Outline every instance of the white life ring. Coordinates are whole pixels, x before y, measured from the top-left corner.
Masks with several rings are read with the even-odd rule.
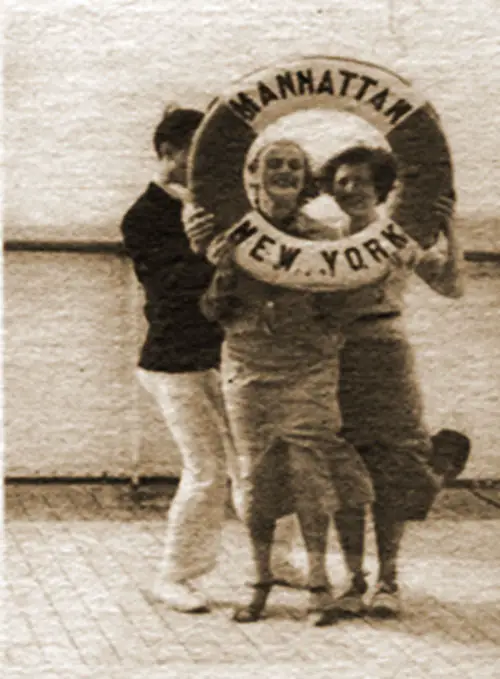
[[[390,220],[381,220],[371,224],[361,232],[339,240],[307,240],[286,234],[272,226],[260,213],[251,210],[237,224],[223,234],[223,240],[235,244],[235,260],[238,265],[253,276],[267,283],[283,287],[319,291],[346,290],[371,284],[384,278],[391,271],[390,256],[397,252],[401,262],[418,261],[421,248],[400,227]],[[216,238],[213,244],[216,250],[218,244]]]
[[[255,72],[241,80],[216,99],[195,136],[190,159],[189,186],[193,202],[217,216],[217,225],[237,243],[235,254],[238,265],[257,278],[279,286],[318,290],[352,289],[378,281],[389,269],[388,256],[397,249],[406,258],[414,257],[417,244],[426,248],[437,241],[439,224],[433,212],[435,201],[443,194],[453,195],[453,174],[450,153],[436,113],[430,104],[411,88],[410,83],[394,73],[370,63],[339,57],[314,57]],[[316,241],[297,239],[278,231],[260,215],[252,211],[243,183],[243,167],[248,150],[260,132],[278,119],[295,111],[318,108],[349,112],[369,122],[385,136],[398,160],[402,190],[388,222],[375,223],[362,232],[338,241]],[[388,228],[393,240],[386,237]]]

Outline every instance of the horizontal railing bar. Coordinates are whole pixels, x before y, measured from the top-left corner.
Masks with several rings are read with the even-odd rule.
[[[43,485],[56,484],[60,485],[69,484],[73,485],[78,484],[127,484],[132,482],[132,478],[128,475],[118,476],[99,475],[97,476],[62,476],[58,477],[46,476],[7,476],[3,479],[6,485]],[[446,488],[479,489],[485,490],[500,488],[500,478],[491,477],[489,478],[469,478],[457,479],[446,484]],[[179,480],[177,476],[157,475],[141,475],[139,480],[141,484],[152,485],[166,483],[177,484]]]
[[[114,254],[122,256],[126,254],[123,243],[119,242],[83,241],[32,240],[28,241],[11,239],[4,241],[3,248],[5,252],[48,252],[61,253],[66,252],[71,253],[104,254]],[[467,250],[463,253],[466,261],[479,263],[486,262],[500,262],[500,251]]]

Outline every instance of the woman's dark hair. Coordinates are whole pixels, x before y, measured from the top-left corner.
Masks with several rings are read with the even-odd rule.
[[[304,186],[298,198],[298,206],[302,206],[319,195],[317,183],[314,175],[309,157],[302,147],[294,141],[282,140],[278,140],[278,143],[283,142],[295,147],[301,151],[304,156]],[[263,152],[276,142],[270,142],[259,149],[248,166],[248,171],[252,174],[256,173],[259,169],[261,159],[262,159]]]
[[[323,166],[319,172],[318,181],[320,187],[325,193],[332,194],[332,188],[335,176],[340,166],[345,165],[357,165],[363,163],[368,164],[371,170],[373,180],[379,203],[385,202],[396,181],[398,169],[396,159],[392,153],[380,147],[374,148],[359,145],[347,149],[329,159]]]
[[[153,145],[158,158],[162,157],[161,147],[163,143],[168,143],[178,149],[188,148],[195,133],[205,115],[199,110],[169,106],[165,109],[161,122],[156,127],[153,137]]]

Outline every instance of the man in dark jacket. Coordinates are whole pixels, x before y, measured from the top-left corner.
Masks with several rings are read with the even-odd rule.
[[[146,190],[126,213],[121,226],[125,246],[145,294],[145,315],[148,322],[148,331],[140,356],[138,374],[141,383],[155,398],[182,456],[183,466],[181,481],[168,515],[165,553],[160,575],[155,587],[155,596],[177,610],[195,612],[208,610],[207,602],[189,581],[213,569],[216,562],[224,513],[228,469],[234,485],[237,481],[232,473],[234,458],[231,440],[227,429],[218,371],[222,332],[217,324],[208,322],[199,309],[199,299],[211,280],[212,266],[192,251],[184,231],[181,216],[186,182],[188,150],[193,136],[203,117],[197,110],[174,108],[166,111],[154,134],[153,143],[159,162],[159,171]]]

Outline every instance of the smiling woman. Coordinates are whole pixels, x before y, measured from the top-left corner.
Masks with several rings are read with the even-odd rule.
[[[226,241],[218,257],[217,268],[209,288],[202,298],[202,309],[209,320],[217,320],[223,326],[225,338],[221,359],[221,372],[227,412],[237,451],[241,476],[241,509],[249,529],[258,581],[251,602],[234,614],[238,622],[252,622],[260,617],[274,581],[270,568],[270,555],[275,523],[281,516],[297,512],[308,554],[312,607],[323,615],[332,602],[325,566],[326,535],[330,516],[341,506],[361,508],[372,500],[372,490],[367,471],[355,450],[339,436],[340,418],[336,403],[336,393],[340,339],[339,323],[332,309],[328,311],[311,291],[295,290],[271,286],[248,275],[232,260],[237,244]],[[283,140],[269,143],[247,156],[244,174],[253,214],[278,233],[300,243],[336,237],[333,232],[303,213],[301,209],[314,185],[306,153],[294,142]],[[253,250],[256,261],[265,247],[261,238]]]
[[[397,580],[397,560],[406,520],[424,520],[443,481],[453,479],[462,471],[469,454],[470,444],[467,437],[457,432],[443,431],[431,438],[423,419],[423,404],[416,376],[413,353],[402,319],[409,271],[402,267],[393,271],[379,288],[379,295],[361,302],[362,296],[356,291],[345,294],[343,301],[346,307],[357,307],[357,319],[344,327],[345,341],[340,356],[339,394],[344,434],[360,453],[370,472],[376,493],[373,513],[379,561],[378,583],[371,605],[373,613],[383,615],[398,615],[401,609]],[[354,146],[334,156],[326,162],[320,173],[320,182],[324,190],[332,195],[348,218],[348,233],[362,234],[377,217],[377,206],[385,201],[396,180],[396,163],[392,154],[384,149]],[[414,268],[417,275],[436,291],[445,296],[458,297],[463,293],[460,271],[461,254],[454,233],[452,221],[453,200],[440,201],[441,223],[447,242],[447,253],[444,257],[435,246],[425,250]],[[345,616],[362,610],[366,584],[363,571],[365,517],[348,512],[336,515],[335,521],[346,562],[351,570],[352,584],[338,599],[337,607]]]
[[[339,207],[351,217],[350,233],[354,233],[367,226],[366,215],[370,214],[369,222],[375,221],[378,217],[376,207],[386,201],[395,184],[397,177],[397,165],[394,155],[382,148],[371,148],[359,145],[347,149],[343,152],[332,157],[322,168],[319,182],[325,194],[333,194]],[[364,225],[359,229],[354,229],[352,221],[358,215]]]
[[[298,197],[300,206],[316,195],[315,184],[309,159],[295,142],[287,140],[278,140],[268,145],[250,149],[248,160],[243,171],[244,185],[250,203],[259,211],[268,214],[272,202],[274,212],[281,203],[286,204],[289,200]]]

